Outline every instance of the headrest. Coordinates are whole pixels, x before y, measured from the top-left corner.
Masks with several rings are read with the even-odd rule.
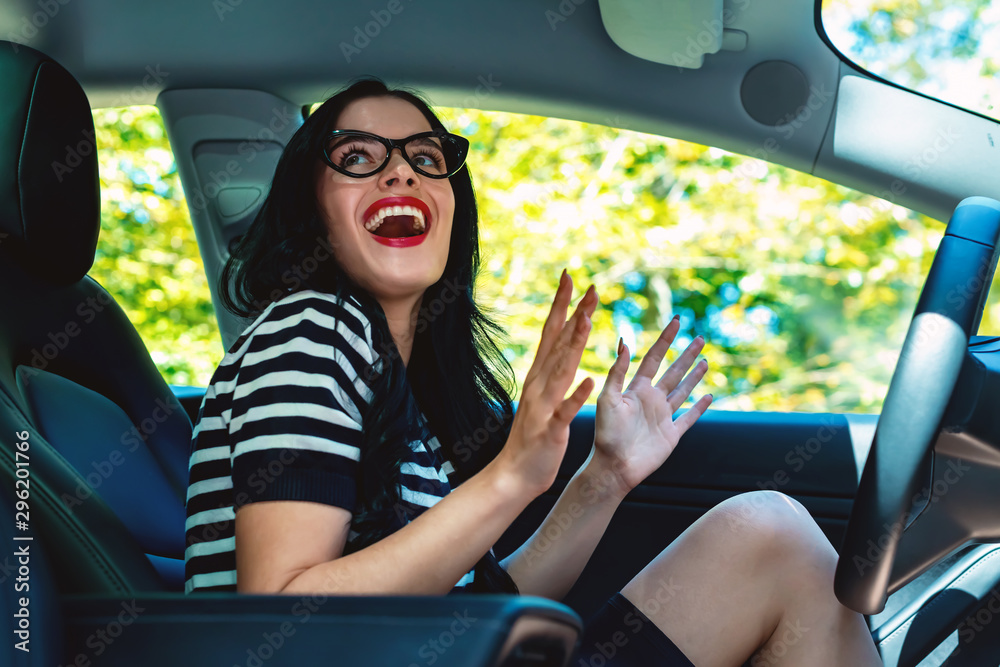
[[[100,226],[100,201],[98,167],[93,120],[89,103],[80,85],[63,67],[39,52],[23,45],[0,41],[0,261],[17,263],[34,277],[56,285],[70,284],[84,277],[93,263]]]

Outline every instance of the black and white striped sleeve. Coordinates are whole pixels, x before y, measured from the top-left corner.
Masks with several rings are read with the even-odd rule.
[[[229,421],[235,508],[250,502],[274,500],[303,500],[338,506],[353,512],[356,500],[356,480],[362,433],[362,416],[372,395],[362,378],[374,360],[368,319],[348,302],[338,304],[324,298],[307,298],[277,305],[249,339],[232,391],[232,410]]]

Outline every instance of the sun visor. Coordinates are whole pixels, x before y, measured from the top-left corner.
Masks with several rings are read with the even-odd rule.
[[[631,55],[657,63],[693,69],[701,68],[705,55],[723,50],[740,50],[740,41],[745,45],[745,32],[725,30],[724,0],[599,0],[600,12],[605,29],[616,45]]]

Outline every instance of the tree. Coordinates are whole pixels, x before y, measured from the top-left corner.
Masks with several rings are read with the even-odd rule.
[[[471,140],[470,166],[479,193],[484,267],[476,294],[494,312],[510,335],[504,349],[520,380],[528,368],[561,269],[567,268],[580,289],[593,282],[602,296],[582,370],[601,384],[621,336],[634,354],[642,353],[674,313],[681,316],[681,345],[704,334],[710,370],[702,389],[715,393],[719,408],[871,412],[879,409],[916,300],[944,226],[901,207],[780,166],[681,141],[564,120],[473,110],[441,109],[447,124]],[[133,108],[96,111],[103,194],[102,237],[92,275],[119,297],[168,382],[206,385],[223,352],[195,239],[163,128],[155,108]],[[993,299],[983,320],[983,331],[997,331],[1000,307]],[[906,34],[900,26],[880,33],[874,24],[865,30],[900,42]]]
[[[141,335],[159,369],[169,383],[205,386],[224,353],[205,274],[174,161],[159,114],[153,106],[95,110],[102,201],[101,230],[95,263],[90,274],[117,299]]]

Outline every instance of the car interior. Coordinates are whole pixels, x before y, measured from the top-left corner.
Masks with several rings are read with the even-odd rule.
[[[1000,391],[1000,338],[977,334],[1000,248],[1000,125],[994,119],[901,87],[857,67],[830,43],[819,19],[821,3],[802,0],[563,0],[492,3],[334,2],[295,0],[279,5],[226,0],[162,4],[99,0],[84,3],[5,1],[0,37],[0,272],[6,288],[0,296],[0,522],[9,538],[0,559],[3,623],[10,641],[0,651],[10,665],[464,665],[567,665],[585,619],[703,513],[727,497],[772,487],[802,502],[841,554],[834,588],[844,605],[865,614],[885,665],[1000,665],[1000,631],[989,625],[1000,609],[1000,424],[995,407]],[[203,390],[168,386],[115,296],[89,276],[99,238],[101,205],[92,108],[155,103],[165,121],[227,350],[247,324],[224,309],[215,286],[232,244],[245,232],[265,195],[280,151],[313,105],[362,73],[421,89],[436,105],[511,111],[584,121],[674,137],[786,165],[949,222],[918,302],[881,414],[708,411],[667,462],[626,498],[575,586],[564,600],[484,595],[435,597],[273,596],[183,593],[184,514],[189,448]],[[591,448],[594,408],[586,405],[576,419],[556,485],[530,505],[495,547],[501,558],[531,535]],[[952,145],[916,170],[911,166],[942,128],[956,128]],[[789,475],[788,455],[808,446],[809,463]],[[128,474],[112,474],[118,457],[128,457]]]

